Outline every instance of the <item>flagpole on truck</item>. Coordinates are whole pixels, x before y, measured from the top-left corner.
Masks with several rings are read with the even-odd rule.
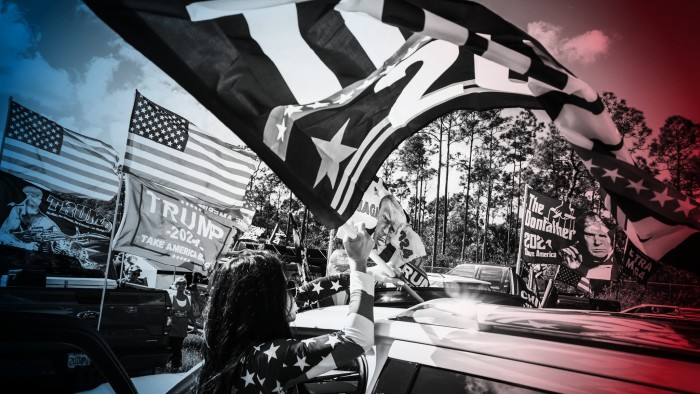
[[[11,95],[8,100],[9,101],[8,108],[8,115],[6,119],[6,123],[4,131],[2,140],[0,142],[0,160],[1,160],[7,133],[10,123],[10,115],[9,117],[11,106],[13,101],[13,97]]]
[[[109,248],[108,247],[107,262],[105,268],[104,280],[100,305],[100,309],[98,319],[97,328],[98,332],[100,329],[104,306],[109,268],[111,263],[116,227],[117,218],[119,211],[119,206],[121,199],[122,190],[124,183],[124,177],[121,165],[118,169],[119,179],[119,184],[115,207],[114,215],[112,225]]]

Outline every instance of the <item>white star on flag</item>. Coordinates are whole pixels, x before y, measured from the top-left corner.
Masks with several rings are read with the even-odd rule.
[[[661,207],[664,207],[665,202],[673,200],[674,198],[669,196],[667,193],[669,188],[665,188],[663,192],[659,193],[653,190],[654,196],[650,201],[657,201]]]
[[[332,281],[332,284],[331,289],[335,290],[333,291],[337,291],[342,287],[339,282],[340,281]]]
[[[246,370],[246,375],[241,378],[245,381],[245,383],[244,387],[245,387],[250,384],[254,384],[254,378],[255,374],[250,372]]]
[[[618,169],[616,168],[617,169],[607,170],[609,169],[604,169],[604,175],[603,173],[602,177],[609,177],[613,183],[615,183],[617,178],[624,178],[618,174]]]
[[[637,182],[633,182],[632,180],[628,179],[629,186],[628,184],[627,188],[631,188],[635,190],[637,194],[641,194],[641,190],[649,190],[648,188],[643,186],[643,179],[641,179]]]
[[[593,164],[593,159],[588,159],[590,160],[582,160],[583,165],[590,171],[593,168],[599,168],[599,166]]]
[[[263,352],[265,354],[268,356],[268,362],[272,359],[276,359],[276,353],[277,349],[281,346],[274,346],[274,342],[267,351]]]
[[[277,140],[283,140],[286,133],[287,127],[286,127],[284,118],[282,118],[282,123],[280,124],[276,124],[276,126],[278,130]]]
[[[261,345],[255,346],[252,347],[254,348],[256,352],[259,352],[261,349],[262,343]]]
[[[324,343],[330,345],[333,349],[336,344],[341,342],[336,335],[330,335],[329,338],[328,342]]]
[[[289,105],[285,108],[284,113],[284,115],[288,117],[291,117],[294,113],[301,112],[301,110],[302,106]]]
[[[312,291],[314,291],[318,293],[316,294],[320,294],[320,293],[323,289],[321,283],[319,282],[320,283],[315,283],[314,282]]]
[[[307,105],[313,109],[316,109],[325,107],[329,105],[328,103],[322,102],[314,102],[316,103],[309,104]]]
[[[327,176],[331,182],[331,186],[335,185],[339,169],[339,164],[358,149],[350,147],[341,144],[345,131],[350,119],[349,118],[330,141],[311,137],[322,160],[319,169],[314,185],[315,188],[323,177]]]
[[[690,212],[691,211],[697,207],[688,199],[680,199],[676,201],[679,203],[679,207],[673,212],[677,212],[682,211],[686,217],[688,217]]]
[[[347,93],[342,93],[337,100],[332,103],[343,105],[341,104],[344,104],[351,99],[353,95],[352,96],[352,93],[345,94]]]
[[[305,357],[301,357],[297,356],[297,362],[293,365],[299,367],[303,372],[304,368],[310,366],[310,365],[306,363],[305,358],[306,360],[306,355]]]
[[[363,90],[372,84],[376,79],[374,76],[363,81],[363,83],[354,90],[359,91]]]

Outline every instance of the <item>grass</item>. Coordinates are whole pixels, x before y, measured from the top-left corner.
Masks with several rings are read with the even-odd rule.
[[[205,343],[201,330],[198,334],[189,333],[183,342],[182,355],[182,367],[178,370],[173,370],[170,366],[170,362],[163,368],[159,368],[155,373],[173,373],[189,371],[193,367],[203,360],[203,355]]]

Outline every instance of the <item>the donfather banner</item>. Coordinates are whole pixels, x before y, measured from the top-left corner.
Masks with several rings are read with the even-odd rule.
[[[177,265],[191,261],[197,264],[216,261],[222,251],[226,251],[232,242],[236,231],[233,227],[233,222],[208,211],[175,191],[127,174],[125,180],[126,187],[125,196],[125,213],[116,237],[115,250],[130,253],[170,265]]]
[[[557,252],[573,243],[574,231],[574,222],[579,213],[570,204],[549,197],[532,190],[528,186],[525,197],[525,206],[520,245],[521,261],[528,263],[547,264],[560,264],[562,259]]]
[[[612,238],[612,230],[596,212],[583,212],[572,207],[570,203],[548,197],[532,190],[528,186],[525,198],[525,205],[520,244],[520,261],[533,264],[560,264],[573,271],[571,276],[576,276],[570,281],[577,282],[583,277],[590,279],[607,281],[614,280],[617,276],[619,268],[615,259]]]
[[[115,205],[114,201],[103,201],[79,197],[74,195],[54,192],[23,180],[0,170],[0,245],[12,247],[12,255],[21,256],[20,260],[26,262],[30,260],[61,266],[66,270],[104,270],[106,263]],[[6,255],[5,259],[11,258]]]

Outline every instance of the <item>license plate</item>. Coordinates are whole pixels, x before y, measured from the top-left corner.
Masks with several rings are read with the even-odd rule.
[[[91,362],[89,357],[83,353],[69,353],[68,356],[67,367],[69,368],[82,367],[89,366]]]

